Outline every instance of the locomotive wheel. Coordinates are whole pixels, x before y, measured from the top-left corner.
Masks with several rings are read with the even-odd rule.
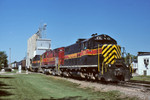
[[[107,82],[103,76],[100,81],[101,81],[102,84],[107,84]]]

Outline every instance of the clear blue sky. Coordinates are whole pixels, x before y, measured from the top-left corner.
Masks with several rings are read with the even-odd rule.
[[[103,34],[107,34],[109,35],[118,41],[118,44],[126,48],[126,51],[132,54],[136,55],[138,51],[150,51],[150,0],[0,0],[0,51],[5,51],[9,56],[9,48],[11,48],[12,55],[11,56],[12,61],[19,61],[24,58],[27,50],[27,41],[29,37],[36,33],[41,22],[47,22],[47,38],[52,39],[52,49],[63,46],[69,45],[73,43],[79,38],[88,38],[94,33]]]

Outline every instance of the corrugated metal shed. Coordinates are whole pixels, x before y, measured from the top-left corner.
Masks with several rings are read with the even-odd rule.
[[[51,47],[51,40],[47,39],[37,39],[36,42],[36,50],[34,52],[34,56],[38,55],[42,55],[45,51],[50,49]]]

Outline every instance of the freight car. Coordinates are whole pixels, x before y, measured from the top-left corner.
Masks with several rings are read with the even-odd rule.
[[[30,67],[30,70],[36,72],[38,72],[39,68],[40,68],[41,60],[40,61],[41,56],[40,55],[36,55],[31,61],[32,65],[31,63],[32,67]]]
[[[14,69],[18,69],[19,65],[21,65],[23,71],[24,70],[26,69],[26,60],[24,59],[18,62],[14,62],[16,63],[16,67],[15,65]]]
[[[130,70],[130,68],[125,65],[123,59],[122,61],[121,52],[121,47],[118,45],[116,40],[107,35],[102,34],[102,35],[93,34],[91,38],[87,39],[78,39],[75,44],[70,45],[70,46],[58,48],[56,49],[47,51],[42,55],[40,61],[38,58],[35,62],[37,63],[34,63],[34,59],[32,65],[34,64],[38,64],[40,66],[36,68],[41,68],[45,72],[47,72],[54,75],[60,75],[70,77],[75,77],[89,79],[107,81],[129,81],[132,76]]]

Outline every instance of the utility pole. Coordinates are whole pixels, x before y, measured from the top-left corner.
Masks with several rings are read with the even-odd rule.
[[[11,68],[11,48],[9,48],[9,68]]]

